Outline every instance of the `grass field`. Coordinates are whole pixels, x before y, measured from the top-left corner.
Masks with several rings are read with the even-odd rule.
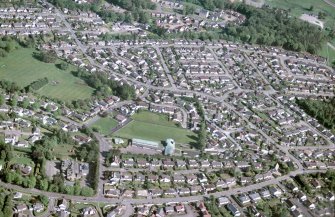
[[[134,120],[123,128],[114,133],[114,136],[125,138],[130,138],[128,139],[135,138],[144,139],[156,141],[164,141],[168,138],[173,138],[177,143],[182,144],[187,144],[194,143],[196,138],[196,134],[189,130],[176,126],[173,122],[169,122],[165,116],[165,115],[147,112],[141,112],[134,115],[133,118]]]
[[[79,99],[89,98],[94,90],[84,83],[84,81],[72,75],[70,71],[76,69],[71,66],[68,70],[64,71],[59,69],[52,63],[44,63],[36,59],[32,56],[34,49],[21,48],[15,51],[14,51],[4,58],[0,58],[0,79],[12,81],[15,81],[19,86],[24,87],[37,79],[46,77],[49,79],[49,83],[36,92],[40,94],[48,97],[60,99],[65,101]]]
[[[329,65],[333,62],[335,61],[335,50],[326,44],[324,44],[318,54],[321,56],[326,57],[328,59],[328,63]]]
[[[91,126],[93,128],[95,127],[99,129],[99,133],[100,132],[105,135],[109,135],[110,134],[112,129],[116,127],[118,124],[118,122],[110,117],[105,117],[100,119]]]
[[[162,114],[153,113],[145,111],[136,114],[132,117],[134,120],[121,129],[114,133],[114,136],[131,139],[134,138],[144,139],[156,141],[164,141],[168,138],[173,138],[177,143],[182,144],[187,144],[194,143],[197,135],[193,132],[189,130],[176,126],[175,122],[168,121],[167,116]]]
[[[272,7],[280,8],[290,10],[291,14],[294,16],[299,17],[301,14],[306,13],[311,14],[318,15],[319,12],[323,12],[327,14],[327,15],[324,21],[325,21],[325,26],[328,27],[334,28],[335,26],[335,9],[327,4],[322,0],[267,0],[264,2]],[[309,7],[313,6],[313,11],[309,11]]]
[[[149,123],[166,126],[170,126],[172,127],[176,126],[176,123],[168,120],[168,116],[164,114],[155,113],[144,110],[137,113],[132,116],[132,119],[138,121]]]

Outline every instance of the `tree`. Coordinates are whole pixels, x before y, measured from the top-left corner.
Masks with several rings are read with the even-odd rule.
[[[5,99],[3,94],[1,94],[0,97],[0,106],[4,104],[5,103]]]
[[[186,15],[190,15],[195,13],[195,7],[192,5],[185,3],[183,9],[183,14]]]
[[[309,9],[309,11],[313,11],[314,10],[314,6],[312,4]]]
[[[69,64],[65,62],[63,62],[59,64],[56,64],[57,67],[62,70],[67,70],[69,68]]]
[[[39,195],[38,198],[43,205],[46,206],[47,206],[49,202],[49,198],[45,195]]]
[[[85,186],[85,188],[84,186],[81,190],[81,196],[93,196],[94,194],[94,193],[93,189]]]

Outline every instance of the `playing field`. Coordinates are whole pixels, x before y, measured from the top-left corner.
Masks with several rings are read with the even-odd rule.
[[[36,59],[32,56],[34,49],[21,48],[15,51],[14,51],[4,58],[0,58],[0,79],[16,82],[19,86],[24,87],[37,79],[47,77],[49,80],[49,84],[36,91],[42,95],[67,101],[70,100],[90,98],[94,90],[87,85],[86,85],[84,81],[72,75],[70,71],[75,69],[74,65],[68,68],[70,69],[64,71],[59,69],[52,63],[44,63]]]
[[[177,143],[181,144],[185,144],[194,143],[197,135],[193,132],[189,130],[176,126],[174,122],[168,121],[165,115],[153,113],[145,111],[140,112],[140,113],[133,115],[132,119],[135,120],[128,124],[123,128],[114,133],[114,136],[131,139],[134,138],[144,139],[156,141],[164,141],[168,138],[173,138]]]
[[[112,129],[116,127],[118,124],[118,122],[110,117],[103,117],[105,118],[101,118],[97,121],[90,127],[94,128],[95,127],[99,129],[99,133],[100,132],[105,135],[109,135],[110,134]]]
[[[329,27],[334,28],[335,22],[335,8],[332,7],[327,4],[322,0],[267,0],[264,2],[272,7],[273,7],[285,9],[290,11],[292,15],[297,16],[295,17],[300,17],[301,14],[305,13],[309,14],[313,14],[317,16],[319,12],[323,12],[326,13],[325,24],[325,26]],[[311,6],[313,6],[313,10],[310,11]]]

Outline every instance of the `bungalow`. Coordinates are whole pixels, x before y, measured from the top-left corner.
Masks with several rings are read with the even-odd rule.
[[[58,201],[57,205],[60,210],[66,210],[68,206],[68,201],[65,199],[63,198],[59,200]]]
[[[23,204],[19,204],[21,205],[16,205],[13,210],[14,210],[14,213],[20,213],[25,211],[29,209],[28,208],[27,205]]]
[[[242,194],[237,197],[237,198],[240,205],[245,206],[245,205],[250,203],[250,199],[246,194]]]
[[[127,120],[128,119],[124,116],[120,114],[118,114],[114,117],[119,123],[120,124],[124,124]]]
[[[287,207],[291,210],[289,211],[293,211],[298,207],[293,203],[293,199],[291,198],[285,201],[287,205]]]
[[[255,203],[256,203],[261,200],[260,194],[256,192],[253,192],[249,194],[249,196],[252,202]]]
[[[186,195],[190,194],[190,189],[188,188],[182,188],[178,189],[179,196],[180,195]]]
[[[153,189],[151,190],[150,191],[150,192],[153,198],[154,197],[159,197],[163,195],[163,190],[161,189]]]
[[[184,183],[185,181],[185,177],[181,175],[176,175],[174,176],[173,177],[173,181],[175,184],[178,183]]]
[[[202,187],[198,185],[194,186],[191,186],[190,188],[190,192],[193,196],[194,195],[198,193],[201,193],[202,191]]]
[[[297,194],[298,199],[302,201],[303,201],[307,200],[307,196],[301,191],[300,190]]]
[[[237,217],[241,215],[241,214],[237,207],[231,203],[228,203],[230,204],[226,204],[228,205],[226,206],[229,211],[230,211],[232,215]]]
[[[269,187],[269,190],[271,194],[272,195],[276,197],[277,197],[281,196],[282,192],[281,190],[274,186],[270,186],[272,187]]]
[[[148,196],[148,191],[146,190],[137,190],[136,192],[136,196],[140,197],[144,197],[147,198]]]
[[[271,195],[268,189],[264,188],[259,191],[259,192],[262,198],[265,199],[270,197]]]
[[[174,207],[175,209],[175,210],[178,214],[185,213],[185,206],[182,204],[180,204]]]
[[[310,209],[312,210],[316,208],[315,204],[313,203],[308,199],[305,201],[304,200],[304,205]]]
[[[317,189],[320,189],[321,187],[320,183],[317,179],[313,179],[311,182],[311,183],[313,186],[314,187]]]
[[[226,205],[226,204],[230,203],[230,200],[226,197],[225,196],[217,198],[217,202],[218,206]]]

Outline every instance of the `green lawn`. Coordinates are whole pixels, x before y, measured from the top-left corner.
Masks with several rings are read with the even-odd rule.
[[[176,123],[168,120],[168,116],[165,114],[155,113],[148,111],[144,110],[137,113],[132,116],[132,119],[138,121],[149,123],[166,126],[176,127]]]
[[[334,28],[335,22],[335,9],[327,4],[322,0],[267,0],[264,2],[272,7],[280,8],[290,10],[290,11],[292,15],[298,17],[302,14],[305,13],[318,15],[319,12],[323,12],[327,14],[327,15],[324,21],[325,21],[325,26],[328,27]],[[311,11],[307,10],[312,6],[313,6],[313,10]]]
[[[72,145],[64,144],[57,144],[52,150],[53,153],[55,153],[55,157],[61,159],[68,159],[75,155],[75,149],[79,148],[77,147]]]
[[[92,128],[95,127],[99,129],[99,133],[100,132],[105,135],[109,135],[110,134],[112,129],[116,127],[118,124],[118,122],[110,117],[103,117],[105,118],[101,118],[97,121],[91,126]]]
[[[321,56],[326,57],[328,60],[328,64],[330,64],[335,61],[335,50],[326,44],[324,44],[318,54]]]
[[[114,133],[114,136],[125,138],[130,138],[128,139],[135,138],[144,139],[156,141],[164,141],[168,138],[172,138],[178,143],[187,144],[195,142],[196,134],[192,131],[175,126],[171,126],[169,122],[165,126],[163,121],[157,124],[153,123],[150,123],[151,119],[146,120],[148,121],[143,121],[135,120],[130,123],[123,128]],[[154,120],[157,114],[153,114]],[[140,119],[143,117],[140,115]],[[135,115],[135,119],[137,118]]]
[[[21,164],[28,165],[33,167],[34,165],[34,163],[28,155],[27,153],[16,151],[14,151],[14,156],[10,163],[11,164]]]
[[[48,64],[35,59],[32,55],[35,50],[33,49],[21,48],[15,51],[14,51],[4,58],[0,58],[0,79],[12,81],[15,81],[19,86],[24,87],[37,79],[47,77],[49,80],[49,84],[37,91],[42,95],[67,101],[69,100],[90,98],[94,90],[87,85],[86,85],[84,81],[72,75],[70,71],[75,69],[74,65],[65,71],[59,69],[52,63]]]

